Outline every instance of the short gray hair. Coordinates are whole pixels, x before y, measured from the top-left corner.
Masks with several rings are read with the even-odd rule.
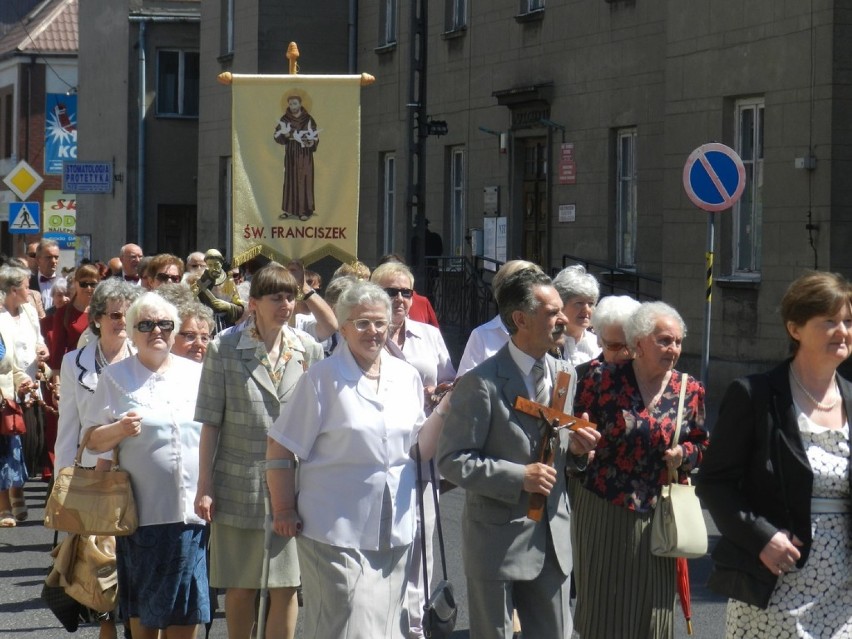
[[[324,299],[329,306],[335,307],[342,293],[353,284],[359,280],[355,277],[350,275],[345,275],[332,279],[327,286],[325,292]]]
[[[108,304],[113,301],[125,301],[131,304],[143,293],[143,288],[132,285],[119,278],[107,278],[99,283],[95,289],[89,306],[88,319],[89,327],[96,336],[100,336],[99,320],[107,311]]]
[[[640,302],[629,296],[624,295],[620,296],[607,296],[601,299],[592,312],[591,323],[600,340],[600,335],[605,329],[613,326],[617,326],[623,329],[628,320],[635,311],[640,307]]]
[[[215,327],[215,319],[212,309],[205,305],[197,301],[193,301],[177,307],[180,320],[180,325],[189,320],[194,319],[207,324],[209,330],[212,332]]]
[[[680,326],[683,338],[686,338],[686,325],[679,313],[671,306],[663,302],[643,302],[639,307],[630,317],[624,326],[625,337],[629,348],[633,349],[639,340],[651,335],[655,330],[657,322],[663,319],[672,319]]]
[[[374,305],[384,307],[388,321],[390,320],[391,310],[391,300],[382,288],[375,284],[367,281],[358,280],[342,292],[335,307],[335,314],[340,327],[348,320],[351,310],[358,305]]]
[[[29,281],[31,274],[29,269],[18,266],[14,266],[10,264],[4,264],[0,269],[0,291],[5,294],[14,286],[19,286],[23,280]]]
[[[166,315],[168,319],[172,320],[175,325],[175,332],[179,327],[180,319],[176,307],[159,295],[153,292],[146,292],[137,298],[127,311],[126,318],[128,337],[135,342],[137,331],[136,325],[140,316],[145,312],[149,312]]]
[[[540,303],[535,294],[535,288],[545,286],[552,286],[552,279],[540,270],[528,268],[523,268],[506,277],[498,289],[497,302],[500,316],[502,321],[509,331],[510,335],[514,335],[518,329],[511,315],[516,311],[527,313],[532,313],[536,311]]]
[[[569,299],[575,297],[583,297],[593,300],[593,304],[597,303],[600,293],[600,287],[598,281],[592,274],[588,273],[583,265],[575,264],[562,269],[553,279],[553,285],[557,290],[564,304],[567,304]]]

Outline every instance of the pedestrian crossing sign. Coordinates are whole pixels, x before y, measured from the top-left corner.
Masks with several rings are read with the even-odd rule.
[[[26,234],[38,234],[40,231],[40,202],[19,202],[17,203],[9,203],[9,233]]]

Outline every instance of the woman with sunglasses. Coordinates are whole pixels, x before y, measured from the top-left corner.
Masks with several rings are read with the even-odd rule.
[[[574,406],[575,415],[587,412],[602,436],[572,502],[572,529],[575,552],[574,574],[577,590],[577,603],[574,618],[576,631],[585,639],[667,639],[673,636],[676,560],[652,555],[650,549],[652,511],[670,471],[675,469],[682,484],[700,463],[709,438],[704,423],[704,387],[699,381],[674,369],[680,355],[686,326],[676,310],[663,302],[642,303],[624,325],[625,342],[636,357],[621,363],[593,367],[579,383]],[[680,389],[686,385],[681,431],[678,442],[672,442],[676,425]]]
[[[255,617],[255,601],[258,590],[268,587],[270,600],[266,639],[292,639],[295,633],[298,610],[296,590],[300,583],[299,565],[295,541],[274,535],[271,545],[265,549],[264,536],[265,511],[264,500],[265,491],[264,462],[268,428],[291,399],[297,382],[312,365],[323,357],[322,347],[309,335],[288,326],[299,287],[293,275],[282,265],[272,262],[255,273],[251,282],[248,306],[251,316],[243,329],[231,332],[210,343],[205,357],[195,416],[203,425],[201,443],[199,480],[195,503],[196,513],[211,524],[210,574],[212,587],[226,589],[225,610],[230,639],[249,639]],[[264,564],[268,560],[268,581],[263,583]]]
[[[391,354],[406,361],[415,367],[420,375],[425,395],[424,404],[427,415],[431,414],[433,404],[431,398],[439,384],[450,384],[456,376],[445,342],[439,330],[428,324],[412,320],[408,317],[413,301],[414,276],[407,266],[398,262],[387,262],[378,266],[371,274],[371,281],[383,289],[391,299],[391,320],[386,347]],[[423,576],[420,553],[414,553],[408,571],[408,599],[407,604],[410,622],[409,636],[413,639],[422,637],[421,620],[425,593],[429,589],[422,584]],[[423,483],[417,487],[424,497],[428,571],[432,575],[432,541],[435,524],[435,512],[429,463],[424,463],[422,469]],[[420,541],[419,511],[414,543],[417,548]]]
[[[73,277],[74,287],[74,292],[70,302],[53,314],[53,322],[49,346],[50,352],[49,364],[54,371],[60,371],[64,355],[68,352],[77,349],[79,339],[89,325],[89,317],[88,312],[94,291],[100,280],[98,269],[94,264],[84,264],[76,270]]]
[[[407,636],[408,624],[404,609],[407,565],[414,550],[416,474],[413,447],[419,444],[423,460],[433,457],[447,405],[439,405],[428,419],[423,410],[421,377],[414,367],[387,352],[384,346],[390,331],[391,301],[382,288],[369,282],[355,282],[343,292],[334,307],[344,341],[333,356],[306,371],[269,433],[267,480],[269,484],[275,532],[287,540],[297,536],[304,595],[304,637],[347,637],[398,638]],[[296,472],[300,491],[296,500]]]
[[[133,355],[135,349],[127,338],[125,314],[129,306],[142,292],[139,287],[133,286],[121,280],[112,278],[103,281],[95,290],[89,305],[89,329],[96,338],[83,347],[69,352],[62,359],[57,437],[54,448],[56,469],[73,466],[82,433],[81,422],[89,407],[103,369],[107,366]],[[107,613],[93,613],[100,624],[100,639],[111,639],[117,636],[113,612]],[[91,452],[83,451],[82,465],[87,468],[96,466],[97,459]]]
[[[156,639],[161,629],[169,639],[194,639],[198,624],[209,622],[211,614],[207,580],[205,522],[194,513],[193,502],[198,475],[198,461],[201,424],[193,419],[201,368],[200,364],[171,354],[178,319],[177,309],[159,295],[146,292],[127,309],[126,320],[129,336],[138,352],[102,370],[101,377],[83,420],[83,428],[93,428],[88,449],[101,454],[97,467],[110,468],[113,447],[118,447],[122,467],[130,474],[140,525],[132,535],[116,538],[120,610],[135,639]]]
[[[145,268],[144,279],[145,287],[149,290],[155,290],[164,284],[181,282],[184,269],[184,263],[180,258],[174,255],[164,253],[152,257]]]

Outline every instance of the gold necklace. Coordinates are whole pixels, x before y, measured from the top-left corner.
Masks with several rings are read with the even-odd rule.
[[[804,386],[795,373],[792,364],[790,367],[790,375],[798,387],[813,404],[817,410],[827,412],[833,410],[834,408],[839,402],[841,398],[839,394],[836,394],[834,398],[830,403],[824,404],[817,400]],[[836,372],[831,379],[836,389]]]

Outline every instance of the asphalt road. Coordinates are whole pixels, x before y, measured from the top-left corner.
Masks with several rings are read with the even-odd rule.
[[[14,639],[52,639],[70,636],[40,600],[41,587],[50,565],[49,553],[54,533],[41,525],[42,509],[46,491],[46,484],[34,480],[25,487],[25,496],[30,509],[30,519],[13,529],[0,529],[0,633],[0,637]],[[460,539],[460,519],[464,494],[458,489],[442,495],[441,505],[450,581],[455,585],[460,607],[458,622],[452,639],[469,639],[466,597],[462,567]],[[694,634],[695,639],[721,639],[724,635],[725,602],[703,588],[710,568],[709,558],[690,561]],[[227,634],[221,610],[217,613],[209,636],[216,639],[226,639]],[[98,634],[97,626],[81,625],[75,636],[87,639],[96,639]],[[685,637],[686,633],[681,615],[677,614],[676,638]],[[718,533],[708,518],[708,530],[711,536],[711,548]]]

